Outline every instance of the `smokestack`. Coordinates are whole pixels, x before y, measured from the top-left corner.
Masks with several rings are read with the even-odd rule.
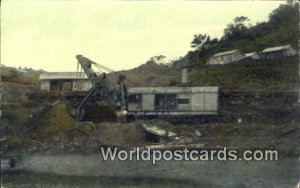
[[[188,68],[186,67],[184,67],[182,71],[182,86],[188,86]]]

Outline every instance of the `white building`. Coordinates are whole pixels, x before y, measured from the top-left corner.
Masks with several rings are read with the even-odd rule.
[[[40,89],[43,91],[59,92],[84,91],[88,91],[92,86],[92,84],[85,74],[86,73],[66,72],[45,72],[40,74]]]
[[[244,55],[238,50],[230,50],[232,51],[227,51],[218,53],[209,58],[209,64],[225,64],[234,62],[238,61],[243,58],[244,58]]]
[[[278,46],[264,49],[261,54],[262,57],[265,58],[270,59],[282,57],[287,56],[293,56],[297,54],[297,51],[290,45],[285,45],[283,46]]]

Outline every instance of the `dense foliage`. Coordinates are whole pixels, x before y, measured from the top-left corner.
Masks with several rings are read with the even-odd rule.
[[[288,4],[284,5],[281,5],[269,14],[269,21],[258,23],[252,27],[249,23],[248,25],[249,18],[244,16],[239,16],[234,19],[232,23],[228,24],[224,31],[224,36],[220,39],[215,38],[213,39],[207,34],[195,34],[190,46],[195,50],[188,52],[184,59],[193,65],[205,64],[208,57],[215,53],[233,49],[238,49],[245,53],[257,51],[260,51],[265,48],[274,46],[290,44],[295,48],[297,48],[298,18],[299,20],[298,11],[299,5],[297,4],[293,6]]]
[[[191,67],[190,80],[193,86],[207,86],[216,85],[223,89],[236,90],[293,90],[297,87],[299,78],[298,71],[297,57],[283,57],[278,59],[270,60],[263,59],[261,60],[251,60],[249,59],[226,65],[206,65],[208,58],[216,53],[228,50],[239,49],[242,53],[257,52],[269,47],[291,44],[297,50],[298,18],[299,20],[298,12],[299,4],[293,5],[288,4],[280,6],[269,14],[269,21],[258,23],[253,26],[249,24],[249,18],[242,16],[237,17],[224,29],[224,33],[222,39],[211,39],[208,34],[195,34],[190,46],[195,49],[189,52],[182,58],[174,62],[174,66],[180,66],[188,64]]]

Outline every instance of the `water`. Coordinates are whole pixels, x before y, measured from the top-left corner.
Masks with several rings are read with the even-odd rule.
[[[96,187],[103,185],[105,187],[125,187],[147,187],[153,185],[164,187],[233,187],[294,187],[300,179],[300,161],[296,158],[284,158],[277,161],[243,161],[231,162],[213,161],[209,162],[205,161],[161,161],[154,165],[149,161],[104,161],[101,156],[97,154],[89,155],[81,155],[72,154],[68,155],[54,155],[50,156],[44,155],[24,156],[21,163],[20,161],[15,170],[20,173],[12,173],[5,176],[4,180],[9,185],[13,185],[21,182],[15,182],[21,175],[26,176],[26,173],[39,178],[30,180],[31,182],[35,181],[53,187],[54,181],[58,180],[66,187],[74,182],[76,186],[83,187],[92,187],[90,183]],[[45,176],[55,178],[53,179],[45,178]]]

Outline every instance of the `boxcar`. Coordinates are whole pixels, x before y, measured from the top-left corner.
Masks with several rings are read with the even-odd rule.
[[[173,116],[202,115],[218,115],[219,99],[219,91],[218,87],[133,87],[128,89],[128,113],[137,116],[169,115]]]

